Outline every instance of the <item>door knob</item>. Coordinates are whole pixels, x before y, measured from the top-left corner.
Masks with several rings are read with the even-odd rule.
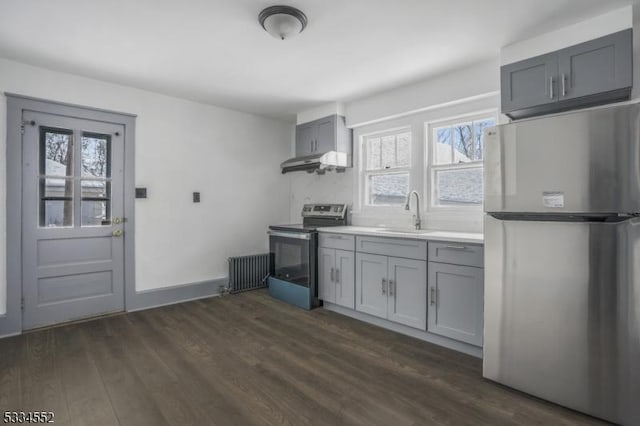
[[[122,236],[123,232],[121,229],[117,229],[113,231],[112,236],[117,237],[118,237]]]

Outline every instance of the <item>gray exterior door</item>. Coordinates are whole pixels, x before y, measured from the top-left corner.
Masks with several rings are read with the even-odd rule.
[[[502,111],[506,112],[557,102],[559,98],[558,94],[556,77],[558,68],[558,53],[551,53],[501,67],[501,97]]]
[[[23,138],[22,247],[23,330],[107,313],[124,310],[124,248],[122,231],[124,204],[124,126],[110,123],[25,111],[22,119],[26,123]]]

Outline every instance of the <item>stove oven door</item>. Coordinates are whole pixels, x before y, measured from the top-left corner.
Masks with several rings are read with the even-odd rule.
[[[272,267],[271,276],[289,283],[309,288],[315,292],[315,279],[316,275],[315,256],[315,233],[272,231],[269,234],[270,251],[273,264]]]

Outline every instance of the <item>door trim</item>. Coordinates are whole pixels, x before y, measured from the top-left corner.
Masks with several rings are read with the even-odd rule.
[[[7,309],[5,315],[0,316],[0,336],[22,333],[22,176],[22,115],[25,110],[124,125],[124,213],[127,220],[124,226],[126,237],[124,244],[124,304],[126,312],[133,306],[136,295],[135,286],[135,173],[135,125],[136,115],[52,101],[9,93],[5,93],[7,101],[6,174],[6,253]]]

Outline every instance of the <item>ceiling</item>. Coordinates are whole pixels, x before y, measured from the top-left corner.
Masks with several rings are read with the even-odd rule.
[[[202,102],[279,118],[288,118],[299,111],[332,101],[348,101],[497,56],[502,46],[573,23],[634,2],[629,0],[285,0],[281,3],[267,0],[55,0],[1,0],[0,5],[0,56],[34,65],[155,91]],[[280,41],[269,36],[259,25],[257,17],[262,8],[276,4],[287,4],[303,10],[310,20],[306,30],[294,39]]]

